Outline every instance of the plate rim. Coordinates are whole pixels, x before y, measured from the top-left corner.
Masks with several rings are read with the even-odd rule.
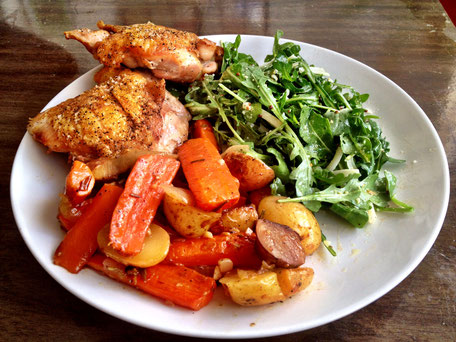
[[[447,156],[440,137],[431,120],[413,98],[392,80],[366,64],[336,51],[304,42],[282,38],[280,42],[291,42],[306,45],[311,48],[331,54],[335,54],[339,57],[348,59],[360,67],[367,69],[383,79],[391,86],[397,90],[411,102],[416,112],[425,121],[437,144],[440,157],[445,165],[443,183],[445,192],[441,195],[445,205],[440,212],[438,219],[434,223],[431,237],[427,240],[425,245],[406,268],[392,277],[390,281],[379,289],[350,305],[331,313],[315,319],[303,327],[303,323],[274,328],[263,331],[254,330],[241,333],[231,332],[221,334],[217,332],[206,331],[203,333],[199,331],[180,331],[176,328],[148,325],[126,316],[119,315],[112,310],[101,305],[80,293],[74,291],[40,259],[22,226],[23,222],[14,195],[13,186],[18,165],[17,155],[24,147],[28,134],[27,130],[16,152],[10,176],[10,200],[14,218],[19,231],[28,248],[43,269],[55,280],[67,290],[81,300],[103,312],[122,320],[142,327],[176,335],[219,339],[254,338],[283,335],[311,329],[335,321],[353,313],[370,304],[383,296],[397,286],[417,268],[434,244],[443,226],[449,205],[450,185],[450,174]],[[53,101],[77,81],[93,73],[102,66],[98,65],[77,78],[70,83],[55,95],[46,105],[43,110]],[[228,41],[232,41],[238,34],[218,34],[216,35],[205,35],[201,38],[214,39]],[[274,36],[248,35],[241,34],[241,38],[247,37],[251,39],[265,39],[273,41]]]

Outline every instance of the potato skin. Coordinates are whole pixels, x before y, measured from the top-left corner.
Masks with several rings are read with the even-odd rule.
[[[277,202],[280,199],[285,199],[285,197],[277,196],[269,196],[262,199],[258,207],[258,212],[261,217],[270,221],[288,226],[297,232],[301,238],[301,243],[307,256],[310,255],[318,248],[321,243],[321,230],[319,225],[312,212],[306,208],[303,204],[294,202],[282,203]]]
[[[226,294],[236,303],[243,306],[255,306],[268,304],[284,300],[301,291],[310,284],[313,278],[313,270],[309,268],[297,268],[295,269],[279,269],[268,271],[241,270],[239,269],[228,273],[219,281],[223,286]]]
[[[245,232],[249,228],[253,230],[256,222],[258,219],[258,214],[255,207],[252,205],[247,206],[243,206],[230,209],[223,212],[219,220],[211,226],[210,231],[215,234],[219,234],[223,232],[231,232],[238,231]]]
[[[276,270],[279,283],[281,287],[283,293],[287,298],[301,291],[311,284],[314,274],[313,268],[303,267],[305,268],[293,269],[280,269]]]
[[[240,183],[240,190],[246,192],[259,189],[269,184],[274,179],[275,175],[274,171],[262,161],[233,148],[238,146],[233,146],[226,150],[222,156],[232,175],[238,179]]]
[[[217,221],[221,217],[221,213],[212,212],[208,212],[194,206],[195,201],[190,191],[185,189],[169,186],[164,186],[165,192],[163,203],[163,208],[165,216],[172,227],[180,234],[185,237],[194,238],[203,236],[209,229],[213,223]]]

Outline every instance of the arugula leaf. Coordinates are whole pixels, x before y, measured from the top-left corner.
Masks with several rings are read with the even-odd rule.
[[[355,227],[359,228],[363,228],[368,221],[370,219],[366,210],[359,209],[353,206],[350,206],[339,203],[334,203],[330,208],[331,212],[332,211],[346,220],[350,223]]]
[[[310,112],[310,115],[306,113],[306,110],[310,111],[309,107],[303,107],[303,111],[301,113],[300,128],[299,132],[302,139],[308,144],[307,149],[311,151],[310,155],[315,158],[321,159],[327,156],[327,154],[332,154],[335,149],[334,146],[334,139],[331,130],[330,124],[328,119],[321,115]],[[306,115],[309,119],[305,120]]]
[[[290,176],[290,172],[286,163],[281,153],[274,148],[270,147],[268,149],[267,147],[267,152],[271,153],[277,159],[278,165],[272,165],[271,167],[274,171],[275,172],[275,176],[280,179],[282,184],[285,184],[289,182]]]
[[[414,211],[414,208],[401,201],[396,198],[396,186],[397,180],[395,176],[390,172],[386,170],[384,172],[386,180],[387,187],[391,200],[394,203],[399,207],[397,208],[383,208],[383,210],[387,211],[406,212],[410,212]]]

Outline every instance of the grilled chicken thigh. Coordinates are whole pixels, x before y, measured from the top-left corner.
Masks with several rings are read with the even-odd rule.
[[[159,80],[147,73],[136,72],[125,69],[117,75],[74,98],[64,102],[39,114],[29,122],[28,129],[33,138],[46,146],[52,152],[69,152],[71,157],[89,163],[97,179],[111,178],[131,167],[139,155],[152,151],[173,153],[176,147],[187,139],[190,115],[182,104],[165,89],[165,80]]]
[[[196,34],[156,25],[152,23],[131,25],[132,26],[106,25],[102,20],[97,23],[100,30],[94,31],[87,29],[76,30],[65,32],[65,38],[78,40],[104,65],[117,68],[123,65],[130,68],[135,68],[139,67],[151,69],[156,77],[179,82],[191,82],[199,78],[204,74],[216,72],[218,67],[217,63],[223,54],[223,49],[208,39],[199,39]]]

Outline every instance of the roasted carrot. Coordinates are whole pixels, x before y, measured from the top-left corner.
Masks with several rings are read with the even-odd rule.
[[[176,240],[172,242],[167,256],[165,262],[176,264],[181,264],[189,267],[203,265],[217,265],[219,260],[225,258],[231,259],[234,265],[240,267],[258,267],[261,262],[255,251],[255,242],[256,238],[255,234],[238,233],[234,234],[223,234],[217,235],[212,238],[195,238],[183,240]]]
[[[70,201],[75,205],[81,203],[91,192],[95,184],[95,179],[89,167],[85,163],[75,160],[70,171],[66,178],[65,193]]]
[[[259,189],[249,192],[248,197],[251,203],[258,207],[258,206],[260,202],[263,198],[271,195],[271,190],[269,186],[266,186]],[[260,213],[259,213],[260,215],[262,214]]]
[[[114,209],[123,189],[117,185],[105,184],[99,191],[90,205],[81,216],[73,227],[65,236],[63,240],[56,250],[54,257],[54,263],[65,268],[72,273],[77,273],[86,263],[96,250],[98,246],[97,241],[97,234],[104,226],[110,222]]]
[[[207,139],[216,147],[219,152],[220,150],[219,146],[218,144],[212,127],[209,121],[205,119],[200,119],[202,120],[196,120],[193,125],[193,129],[192,134],[193,138],[203,138]]]
[[[96,254],[89,260],[88,265],[94,269],[118,281],[135,287],[149,294],[169,301],[175,304],[194,310],[198,310],[207,305],[212,298],[216,285],[215,280],[211,277],[205,276],[192,269],[183,266],[169,265],[156,265],[145,269],[140,272],[133,268],[126,272],[126,266],[115,261],[101,254]]]
[[[227,210],[234,208],[236,208],[241,207],[245,205],[247,201],[247,195],[240,194],[240,195],[239,199],[236,204],[233,205],[233,204],[228,205],[226,204],[216,210],[217,212],[222,213]]]
[[[232,175],[215,147],[209,140],[201,138],[187,140],[178,150],[178,155],[181,162],[183,170],[191,191],[194,194],[197,206],[204,210],[210,211],[218,208],[222,206],[226,209],[234,205],[238,202],[240,196],[239,189],[239,181]]]
[[[109,237],[112,247],[119,252],[125,255],[135,255],[141,251],[147,230],[154,217],[164,195],[164,190],[159,186],[162,184],[170,184],[175,176],[179,168],[180,164],[176,159],[161,155],[146,155],[138,158],[126,182],[124,191],[120,197],[112,218]]]

